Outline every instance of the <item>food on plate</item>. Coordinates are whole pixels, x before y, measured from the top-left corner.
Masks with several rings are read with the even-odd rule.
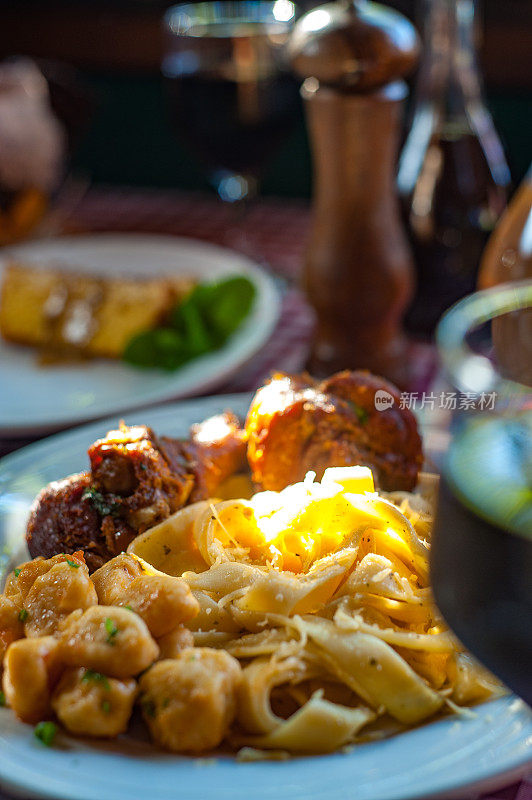
[[[60,674],[59,662],[57,658],[59,647],[59,640],[52,636],[34,638],[20,638],[10,645],[5,655],[3,663],[3,689],[7,703],[22,721],[35,724],[49,715],[51,687]]]
[[[136,613],[143,619],[152,635],[156,638],[170,634],[180,625],[187,622],[198,614],[199,607],[186,584],[167,575],[144,574],[138,560],[124,553],[103,566],[91,576],[98,595],[98,602],[103,605],[116,605],[125,606]],[[132,571],[127,569],[126,561],[139,565],[140,574],[133,576]]]
[[[71,668],[65,670],[53,693],[51,700],[52,709],[63,726],[73,734],[86,735],[97,737],[115,737],[127,730],[137,692],[137,683],[133,678],[119,679],[101,676],[99,673],[91,672],[83,668]]]
[[[65,270],[60,268],[11,263],[5,268],[0,297],[0,333],[5,340],[39,348],[42,363],[83,358],[122,358],[135,366],[174,370],[198,356],[220,348],[248,315],[255,297],[255,285],[245,276],[233,276],[210,283],[197,284],[192,278],[165,276],[154,278],[119,275],[113,277]]]
[[[396,388],[366,372],[343,372],[317,384],[308,376],[277,375],[253,398],[244,429],[230,411],[194,426],[187,441],[156,436],[147,426],[121,427],[89,447],[90,471],[51,484],[35,499],[26,536],[33,559],[11,572],[0,597],[0,650],[4,698],[20,719],[31,724],[55,718],[72,734],[112,738],[126,731],[136,703],[155,743],[173,752],[200,753],[222,745],[248,758],[267,753],[323,753],[383,737],[499,694],[501,685],[468,655],[446,626],[431,596],[428,562],[437,477],[420,472],[423,451],[414,416],[400,405]],[[385,410],[376,410],[378,391],[388,396]]]
[[[218,415],[193,427],[188,441],[160,437],[145,426],[122,426],[88,448],[91,470],[50,484],[35,499],[26,534],[30,553],[46,557],[83,548],[90,570],[123,551],[136,535],[162,522],[182,506],[224,494],[224,482],[233,475],[232,496],[244,496],[242,474],[247,462],[256,488],[278,490],[301,479],[311,469],[320,479],[326,467],[359,464],[371,467],[378,487],[388,490],[410,490],[415,486],[422,461],[422,446],[415,418],[409,410],[400,407],[398,390],[386,381],[363,371],[342,372],[318,384],[308,376],[276,375],[254,396],[244,429],[233,414]],[[376,411],[375,398],[378,392],[387,393],[393,402],[386,410]]]
[[[0,608],[0,640],[5,648],[2,683],[6,701],[19,718],[31,724],[56,717],[71,734],[113,738],[127,729],[134,705],[138,705],[153,741],[168,750],[190,754],[210,751],[221,744],[247,758],[269,753],[316,754],[379,739],[446,713],[461,713],[465,707],[501,693],[501,685],[466,653],[444,623],[430,592],[428,561],[437,477],[423,473],[414,491],[376,492],[374,475],[366,465],[326,468],[320,482],[313,471],[280,491],[258,491],[249,499],[206,499],[177,510],[163,522],[135,538],[127,549],[89,576],[81,552],[21,564],[8,577]],[[29,605],[36,585],[56,572],[63,577],[41,605]],[[93,587],[81,593],[76,582],[65,609],[65,568]],[[72,611],[70,597],[79,596],[83,605]],[[13,606],[23,626],[15,625]]]
[[[256,290],[254,284],[245,276],[236,276],[210,283],[199,283],[170,314],[162,326],[139,333],[130,340],[124,352],[124,359],[135,366],[174,370],[196,357],[219,349],[238,328],[250,312],[255,298]]]
[[[156,436],[147,426],[128,427],[124,425],[93,444],[89,450],[91,470],[50,484],[41,491],[33,505],[27,529],[27,540],[31,556],[48,556],[83,549],[89,569],[96,569],[112,557],[122,552],[136,535],[166,518],[188,501],[203,499],[215,494],[217,487],[225,478],[243,467],[245,456],[244,434],[236,417],[229,411],[193,426],[189,440],[179,440]]]
[[[237,694],[242,679],[242,672],[239,661],[224,651],[206,647],[183,649],[175,658],[159,661],[141,677],[139,684],[140,703],[145,721],[155,742],[168,749],[177,752],[200,752],[218,747],[227,734],[236,714]]]
[[[84,562],[80,563],[80,558],[73,555],[72,558],[52,565],[48,571],[36,578],[24,601],[24,608],[26,612],[26,618],[24,624],[25,635],[29,637],[38,637],[53,634],[70,613],[79,609],[87,609],[97,604],[97,595],[91,580],[88,575],[88,570]]]
[[[257,392],[249,410],[246,425],[248,437],[248,459],[254,480],[265,489],[280,490],[288,484],[302,479],[309,470],[315,471],[319,478],[327,467],[357,464],[370,466],[380,487],[387,490],[396,489],[410,490],[414,487],[423,461],[421,439],[418,433],[416,419],[410,410],[400,407],[400,394],[394,385],[365,371],[343,371],[319,383],[308,376],[293,376],[278,374]],[[376,394],[387,395],[389,406],[382,410],[375,403]]]
[[[82,666],[108,676],[119,678],[126,678],[138,674],[149,667],[159,655],[159,649],[146,624],[139,615],[123,607],[97,605],[73,616],[63,628],[61,638],[60,657],[67,666]]]
[[[125,276],[113,277],[66,271],[58,268],[11,263],[5,268],[0,299],[0,332],[5,340],[41,348],[46,358],[78,355],[88,357],[120,358],[132,337],[141,331],[157,326],[193,287],[193,281],[188,278],[170,278],[142,279]]]

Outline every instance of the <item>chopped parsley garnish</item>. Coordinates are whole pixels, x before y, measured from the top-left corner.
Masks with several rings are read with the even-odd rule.
[[[106,641],[108,644],[115,645],[115,638],[118,632],[118,629],[115,623],[111,618],[107,617],[104,624],[108,635]]]
[[[14,570],[14,574],[16,578],[18,578],[21,571],[21,568],[15,568]]]
[[[123,607],[126,609],[134,613],[135,613],[132,608],[129,604],[127,604]]]
[[[72,560],[69,560],[65,555],[65,562],[72,568],[77,569],[81,566],[79,563]]]
[[[111,706],[109,701],[107,700],[103,700],[101,706],[103,711],[108,714],[111,710]]]
[[[101,516],[117,516],[120,512],[120,504],[116,502],[108,502],[102,493],[93,487],[89,487],[82,493],[82,499],[89,500],[95,509],[95,510],[99,512]]]
[[[110,685],[107,677],[101,673],[91,670],[87,669],[84,674],[82,678],[82,682],[90,682],[101,683],[103,687],[106,691],[110,691]]]
[[[358,420],[361,425],[364,425],[368,420],[369,416],[367,411],[362,407],[352,401],[348,401]]]
[[[18,614],[18,618],[20,622],[25,622],[27,619],[29,615],[27,609],[23,608],[22,608]]]
[[[57,731],[57,726],[52,721],[41,721],[35,726],[34,733],[35,737],[41,741],[46,746],[51,746],[55,738]]]
[[[5,694],[1,689],[0,692],[0,707],[2,707],[6,706],[6,699]]]

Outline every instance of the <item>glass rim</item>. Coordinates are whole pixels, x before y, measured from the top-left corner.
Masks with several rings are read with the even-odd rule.
[[[189,35],[193,38],[193,34],[189,34],[185,26],[180,31],[176,22],[180,15],[188,16],[192,24],[201,24],[207,26],[238,21],[243,23],[250,22],[266,25],[285,28],[292,25],[296,18],[296,6],[294,0],[245,0],[241,2],[233,0],[201,0],[197,3],[187,0],[168,7],[163,16],[163,24],[172,34],[185,37]],[[218,19],[205,20],[200,18],[201,10],[207,8],[216,10],[221,12]],[[246,6],[265,12],[265,17],[251,18],[244,13]],[[287,10],[291,8],[291,12],[287,18],[286,14],[276,17],[274,9],[281,6]],[[231,14],[226,12],[230,10],[236,12]]]
[[[471,294],[461,300],[444,313],[436,329],[436,341],[439,354],[448,377],[459,390],[477,393],[498,391],[507,395],[516,394],[530,394],[531,386],[501,376],[488,357],[473,351],[467,343],[467,335],[480,325],[506,313],[532,308],[532,278],[511,283],[507,283]]]

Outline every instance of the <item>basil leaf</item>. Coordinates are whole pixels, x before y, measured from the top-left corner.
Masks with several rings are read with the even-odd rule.
[[[123,356],[124,360],[136,366],[148,368],[155,367],[172,371],[194,358],[222,347],[226,340],[239,326],[250,311],[256,292],[254,284],[247,278],[242,276],[236,276],[215,282],[198,284],[190,293],[172,312],[167,326],[142,332],[132,337],[125,349]]]
[[[204,310],[209,327],[223,342],[238,328],[250,311],[256,292],[255,287],[246,277],[233,277],[212,285],[210,296]]]
[[[171,328],[159,328],[140,333],[133,337],[125,348],[123,358],[130,363],[140,367],[157,367],[168,370],[174,370],[191,358],[191,354],[183,337],[175,330]]]
[[[192,357],[200,355],[215,349],[216,343],[209,331],[206,324],[200,307],[194,298],[193,294],[174,310],[172,317],[172,324],[175,328],[182,336],[188,350]]]

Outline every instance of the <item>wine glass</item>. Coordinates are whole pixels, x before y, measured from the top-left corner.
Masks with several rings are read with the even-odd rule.
[[[202,161],[209,180],[223,202],[234,203],[255,197],[264,166],[285,137],[293,122],[298,101],[298,84],[289,72],[285,57],[285,48],[295,17],[295,5],[289,0],[241,0],[241,2],[207,2],[179,4],[169,9],[164,18],[167,45],[162,67],[172,122],[176,130]]]
[[[528,703],[532,702],[532,279],[501,286],[473,294],[456,304],[443,318],[438,328],[437,338],[444,365],[454,386],[463,393],[452,426],[452,438],[444,467],[432,546],[431,572],[436,600],[443,614],[461,641],[489,668]]]

